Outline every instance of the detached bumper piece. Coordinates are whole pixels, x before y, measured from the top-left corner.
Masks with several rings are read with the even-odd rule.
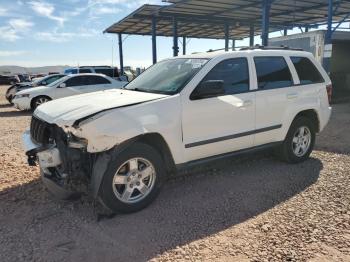
[[[46,174],[41,168],[41,178],[43,182],[43,183],[49,191],[53,194],[55,198],[62,200],[74,200],[80,198],[81,194],[81,193],[74,190],[68,188],[64,186],[60,180],[56,176],[51,173],[52,174]],[[54,170],[50,171],[53,172],[53,171]]]

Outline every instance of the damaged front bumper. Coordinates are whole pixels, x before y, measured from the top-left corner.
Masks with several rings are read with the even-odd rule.
[[[31,166],[36,166],[36,160],[38,159],[41,167],[44,168],[55,166],[60,164],[61,162],[58,150],[53,150],[56,148],[52,148],[38,144],[32,141],[30,133],[30,129],[26,130],[22,136],[23,147],[28,158],[28,164]]]
[[[62,199],[69,199],[76,198],[80,193],[67,183],[67,179],[69,175],[62,172],[62,161],[59,150],[55,145],[41,145],[34,142],[31,138],[30,131],[26,130],[22,137],[23,145],[26,154],[28,158],[28,163],[30,166],[34,166],[38,163],[40,167],[41,176],[42,180],[45,185],[57,198]]]

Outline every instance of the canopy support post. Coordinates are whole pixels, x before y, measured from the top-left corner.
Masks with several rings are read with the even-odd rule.
[[[327,26],[327,30],[325,36],[324,45],[325,43],[324,49],[323,66],[327,73],[330,73],[330,61],[332,50],[332,31],[333,11],[333,0],[328,0],[328,9]]]
[[[270,12],[272,0],[263,0],[262,13],[262,36],[261,34],[262,40],[262,45],[264,46],[268,46],[269,29],[270,21]]]
[[[183,37],[182,43],[183,47],[182,49],[183,53],[183,55],[186,55],[186,37]]]
[[[176,17],[173,17],[173,55],[174,57],[178,56],[179,49],[178,44],[178,23]]]
[[[225,29],[225,51],[228,51],[229,49],[229,26],[226,22],[225,26],[224,31]]]
[[[152,17],[152,60],[153,64],[157,63],[157,53],[156,36],[156,30],[157,24],[156,17]]]
[[[250,26],[250,30],[249,39],[249,43],[250,47],[253,47],[254,45],[254,36],[255,34],[254,29],[255,31],[254,26],[253,24],[251,25]]]
[[[232,51],[235,51],[235,39],[232,39]]]
[[[123,62],[123,47],[122,34],[120,33],[118,33],[118,37],[119,51],[120,67],[120,75],[124,75],[124,71],[123,67],[124,69]]]

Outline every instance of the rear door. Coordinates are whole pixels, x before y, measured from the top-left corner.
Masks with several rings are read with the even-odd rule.
[[[298,99],[298,87],[294,85],[293,77],[288,65],[290,62],[288,56],[279,56],[273,55],[269,56],[263,55],[255,55],[253,59],[256,71],[257,81],[256,104],[256,131],[254,144],[257,146],[281,140],[282,125],[290,106],[293,106],[294,100]]]

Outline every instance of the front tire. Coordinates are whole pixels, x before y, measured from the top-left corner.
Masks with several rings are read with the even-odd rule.
[[[299,163],[304,161],[308,159],[313,149],[315,141],[316,133],[316,129],[314,123],[309,119],[305,117],[299,117],[293,121],[285,139],[283,143],[277,152],[278,156],[284,161],[290,163]]]
[[[99,198],[103,205],[115,212],[126,213],[136,212],[148,206],[157,196],[166,176],[166,173],[162,159],[158,151],[146,144],[136,142],[128,148],[120,153],[113,155],[106,172],[103,178],[99,194]]]
[[[46,96],[37,96],[39,97],[35,97],[32,101],[31,104],[31,108],[33,111],[40,105],[49,101],[51,101],[51,98],[50,98]]]

